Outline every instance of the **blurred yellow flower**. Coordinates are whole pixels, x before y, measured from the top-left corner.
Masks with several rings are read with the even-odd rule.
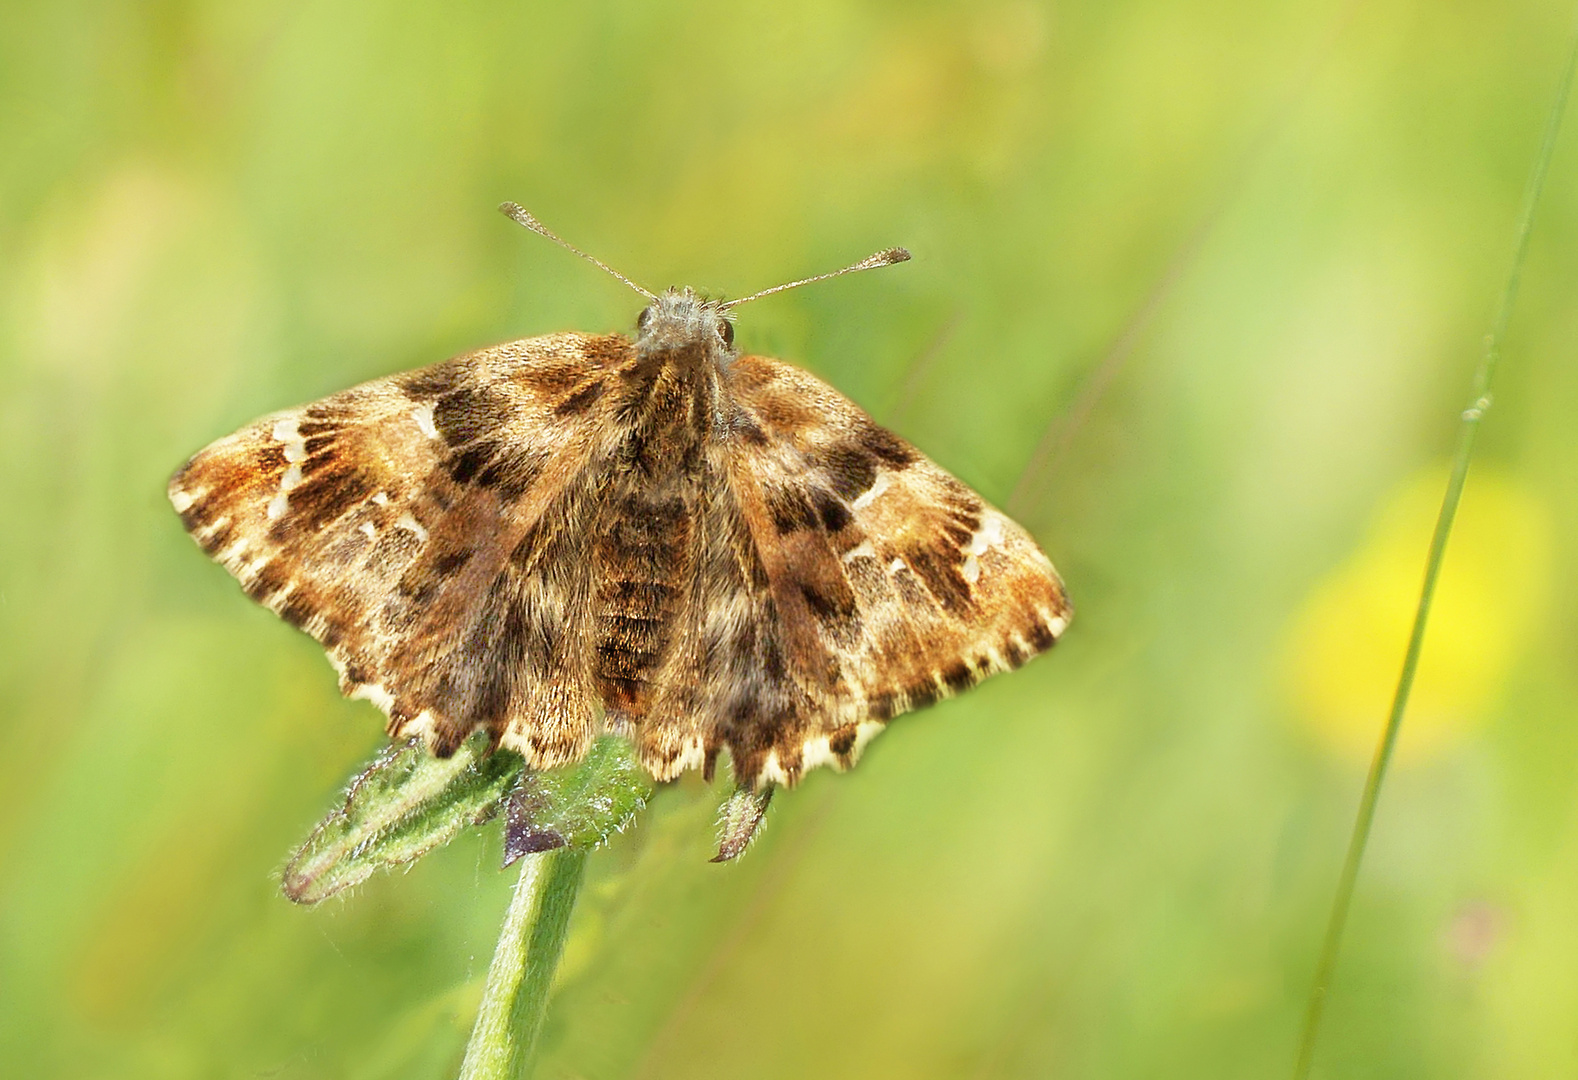
[[[1451,745],[1483,718],[1541,619],[1551,583],[1553,537],[1549,513],[1537,495],[1505,474],[1477,464],[1472,470],[1449,542],[1399,743],[1399,755],[1418,759]],[[1285,683],[1297,713],[1324,743],[1340,753],[1368,756],[1374,749],[1396,685],[1421,586],[1428,543],[1447,478],[1445,469],[1430,469],[1406,482],[1385,502],[1362,545],[1314,587],[1290,623],[1284,665]]]

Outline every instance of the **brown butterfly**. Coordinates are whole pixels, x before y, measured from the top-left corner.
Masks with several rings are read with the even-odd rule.
[[[477,728],[539,769],[577,761],[602,729],[627,734],[652,777],[666,781],[698,765],[709,775],[726,748],[739,783],[763,790],[824,763],[846,768],[888,720],[1019,665],[1055,643],[1072,612],[1054,567],[1021,527],[819,379],[778,360],[736,352],[730,312],[743,302],[802,284],[909,259],[902,248],[725,304],[674,287],[657,296],[559,239],[519,206],[504,204],[506,214],[618,277],[649,299],[634,337],[565,332],[500,344],[265,417],[201,451],[170,480],[169,498],[201,548],[235,575],[250,595],[325,645],[347,695],[369,699],[387,713],[390,736],[422,736],[434,754],[448,756]]]

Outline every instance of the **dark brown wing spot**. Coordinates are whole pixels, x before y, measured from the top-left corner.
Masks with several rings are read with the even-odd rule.
[[[447,464],[451,478],[458,484],[467,484],[486,465],[491,461],[500,448],[499,442],[491,440],[484,440],[472,444],[458,454],[452,455]]]
[[[515,588],[512,571],[497,574],[489,589],[482,609],[456,658],[472,687],[468,701],[463,693],[452,693],[445,696],[462,704],[459,714],[466,728],[486,727],[497,737],[501,735],[517,679],[526,663],[528,635],[526,613]]]
[[[298,584],[287,597],[279,612],[280,617],[292,625],[299,628],[309,620],[321,608],[321,602],[315,591],[303,585]]]
[[[446,552],[435,557],[432,564],[432,572],[441,579],[451,577],[461,569],[469,561],[473,553],[471,549],[458,549],[453,551]]]
[[[968,526],[955,519],[950,519],[942,528],[943,535],[952,542],[953,547],[961,549],[967,547],[971,541],[977,526]]]
[[[824,529],[831,533],[840,531],[851,519],[851,513],[843,503],[829,492],[821,488],[814,488],[810,494]]]
[[[234,521],[227,521],[214,528],[199,540],[200,547],[205,553],[211,556],[216,554],[225,548],[235,536],[236,528]]]
[[[453,756],[470,734],[471,728],[435,718],[433,733],[430,744],[433,755],[440,759],[447,759]]]
[[[958,661],[943,670],[942,677],[946,685],[955,692],[960,692],[974,685],[977,677],[963,661]]]
[[[931,608],[935,601],[923,584],[906,565],[890,572],[890,578],[901,601],[906,605],[918,607],[923,610]]]
[[[317,635],[318,640],[328,649],[334,649],[341,641],[345,633],[345,624],[340,621],[326,619]]]
[[[311,457],[300,463],[301,472],[304,478],[311,475],[336,462],[337,458],[332,453]]]
[[[1038,620],[1031,625],[1028,635],[1030,646],[1038,652],[1049,650],[1055,643],[1056,639],[1050,628]]]
[[[217,503],[205,499],[193,503],[184,511],[179,514],[184,527],[189,531],[194,531],[210,523],[216,516],[218,508]],[[177,483],[180,479],[186,470],[182,474],[178,474]]]
[[[857,613],[854,594],[845,581],[841,577],[834,582],[801,583],[802,594],[814,616],[827,629],[847,630],[855,628],[850,623],[858,624]]]
[[[759,660],[762,672],[769,682],[780,682],[788,678],[788,666],[781,647],[776,638],[769,636],[761,644]]]
[[[898,436],[868,420],[862,424],[857,437],[861,447],[884,464],[897,468],[902,468],[918,460],[920,455]]]
[[[470,550],[462,549],[440,555],[430,560],[419,561],[407,569],[396,586],[396,595],[405,599],[414,610],[428,606],[446,581],[460,571],[473,554]]]
[[[287,467],[283,446],[275,443],[258,449],[255,456],[256,465],[259,471],[266,474],[275,475],[283,472]]]
[[[493,461],[477,478],[478,484],[496,490],[500,498],[506,501],[512,501],[519,498],[535,484],[542,471],[543,461],[541,456],[524,453],[506,453]]]
[[[457,446],[492,434],[507,422],[512,412],[509,400],[495,391],[482,388],[461,387],[442,396],[434,407],[434,424],[448,445]]]
[[[339,395],[340,400],[331,399],[309,406],[297,426],[297,434],[304,439],[326,432],[336,431],[357,419],[356,407],[343,395]]]
[[[602,396],[606,389],[606,384],[601,380],[596,380],[579,389],[557,405],[554,410],[554,415],[561,417],[575,416],[585,412]]]
[[[951,548],[919,547],[904,553],[903,558],[943,608],[956,616],[963,616],[973,608],[970,585],[962,575],[957,551]]]
[[[869,489],[875,480],[878,469],[877,463],[872,455],[860,447],[846,444],[838,444],[826,448],[812,456],[812,464],[821,470],[835,493],[843,499],[854,499]]]
[[[1004,644],[1004,653],[1006,661],[1011,668],[1018,668],[1028,661],[1034,654],[1021,642],[1017,638],[1009,637]]]
[[[768,444],[768,437],[754,418],[742,410],[733,420],[732,428],[739,438],[750,445],[759,447]]]
[[[885,721],[893,718],[898,712],[898,702],[896,696],[890,693],[880,693],[870,699],[868,703],[868,714],[871,718]]]
[[[356,468],[338,472],[326,471],[308,478],[289,493],[289,513],[278,522],[276,527],[296,525],[310,531],[317,531],[338,518],[372,494],[376,486],[369,476]]]
[[[430,399],[452,392],[465,380],[467,366],[462,360],[451,360],[416,371],[400,378],[399,386],[406,395],[414,400]]]
[[[818,519],[802,493],[792,486],[767,486],[764,495],[774,527],[781,536],[800,530],[814,527]]]
[[[289,580],[289,570],[277,562],[270,562],[261,567],[251,582],[246,586],[246,590],[253,599],[264,602],[285,587]]]

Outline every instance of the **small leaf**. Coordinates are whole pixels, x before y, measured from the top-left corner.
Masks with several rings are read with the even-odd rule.
[[[576,765],[543,772],[523,771],[506,804],[505,867],[527,854],[565,847],[590,850],[624,828],[644,805],[652,792],[652,783],[638,763],[629,740],[621,736],[605,735],[595,742],[584,760]]]
[[[305,904],[314,903],[364,881],[376,871],[408,863],[448,840],[468,826],[479,825],[493,817],[502,798],[525,768],[519,754],[501,750],[489,752],[486,735],[479,733],[448,759],[433,758],[417,739],[389,748],[350,784],[343,807],[326,816],[291,859],[283,874],[282,887],[288,899]]]
[[[719,832],[719,851],[710,862],[718,863],[730,861],[741,855],[757,836],[775,789],[770,785],[759,791],[748,787],[738,788],[720,808],[718,824]]]

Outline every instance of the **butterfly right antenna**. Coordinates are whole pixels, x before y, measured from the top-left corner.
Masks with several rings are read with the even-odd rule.
[[[905,248],[897,247],[875,253],[856,263],[839,270],[779,285],[742,298],[730,301],[721,305],[722,310],[727,310],[745,303],[779,292],[853,272],[882,267],[910,260],[912,256]]]

